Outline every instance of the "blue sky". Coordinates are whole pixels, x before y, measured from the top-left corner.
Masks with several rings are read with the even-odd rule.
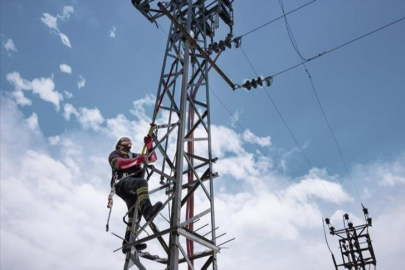
[[[125,135],[140,139],[146,131],[157,89],[166,42],[167,20],[161,19],[162,31],[148,21],[127,1],[17,1],[1,0],[1,7],[1,144],[2,168],[1,213],[2,217],[1,264],[5,269],[14,263],[26,269],[30,254],[19,262],[12,252],[16,243],[38,246],[39,238],[18,234],[15,228],[24,228],[26,220],[19,213],[25,213],[8,192],[27,192],[24,200],[35,199],[32,211],[40,211],[41,207],[50,203],[50,215],[37,220],[38,227],[47,219],[64,218],[61,211],[77,206],[65,195],[55,196],[71,188],[84,191],[73,196],[77,201],[90,205],[79,210],[84,216],[98,207],[94,214],[100,222],[89,225],[89,230],[96,231],[81,236],[99,240],[99,254],[109,253],[118,242],[102,231],[105,214],[104,201],[108,193],[109,168],[105,160],[118,138]],[[318,226],[311,218],[320,214],[330,216],[339,214],[322,192],[311,184],[323,180],[343,209],[361,216],[359,203],[326,123],[322,116],[303,66],[275,77],[272,85],[267,90],[313,166],[309,167],[263,89],[232,91],[215,72],[211,72],[210,87],[230,111],[252,135],[247,137],[216,97],[211,95],[211,107],[215,152],[222,160],[216,167],[222,177],[217,188],[219,193],[218,214],[234,212],[233,219],[240,224],[229,229],[242,240],[218,258],[223,268],[236,269],[232,259],[244,252],[240,246],[245,239],[252,246],[260,244],[256,231],[268,234],[270,241],[287,250],[310,241],[315,247],[298,257],[304,261],[302,269],[310,269],[308,256],[319,251],[326,252],[317,269],[332,266]],[[307,64],[323,107],[340,146],[348,168],[364,202],[378,220],[391,222],[396,212],[404,209],[405,158],[405,20],[313,61]],[[315,2],[287,17],[303,57],[316,55],[405,16],[405,1],[324,1]],[[300,59],[292,46],[282,19],[242,38],[242,46],[257,72],[264,76],[271,75],[299,63]],[[234,2],[235,18],[234,35],[241,35],[281,15],[278,1],[238,0]],[[240,48],[224,51],[217,64],[236,83],[256,77]],[[395,252],[405,251],[401,243],[386,251],[381,225],[376,231],[383,269],[396,269]],[[55,246],[55,255],[61,262],[37,259],[32,269],[56,269],[70,266],[63,256],[62,247]],[[121,256],[114,254],[104,260],[106,264],[93,265],[81,256],[74,265],[78,269],[99,269],[106,266],[120,265]],[[272,269],[300,269],[298,260],[283,255],[271,265]],[[19,172],[12,176],[14,166],[32,169],[28,165],[42,167],[37,163],[53,165],[52,174],[38,169],[31,174]],[[289,216],[301,216],[292,209],[302,207],[303,213],[313,205],[320,213],[311,213],[298,224]],[[302,5],[306,1],[284,1],[286,12]],[[295,188],[301,189],[307,200],[302,202],[289,193]],[[255,219],[268,210],[268,221],[256,228]],[[285,210],[286,216],[258,206],[273,205]],[[391,227],[393,235],[405,222],[403,218]],[[77,214],[71,221],[78,225],[86,219]],[[228,200],[235,203],[236,210],[220,203]],[[258,259],[255,268],[265,268],[265,262]],[[48,188],[39,180],[42,174],[46,175]],[[232,227],[229,219],[220,219],[225,227]],[[56,180],[62,172],[68,185]],[[32,253],[44,259],[43,248]],[[234,171],[233,163],[239,164],[243,171]],[[123,225],[116,221],[116,231],[123,230]],[[231,147],[223,134],[231,134]],[[218,39],[226,34],[223,29],[217,32]],[[270,245],[267,252],[275,252],[276,248]],[[77,232],[69,227],[66,235]],[[94,200],[85,199],[87,191]],[[278,230],[277,222],[284,230]],[[124,209],[120,204],[118,213]]]

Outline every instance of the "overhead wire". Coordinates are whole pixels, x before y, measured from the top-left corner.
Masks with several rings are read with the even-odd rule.
[[[302,148],[293,134],[287,123],[278,108],[266,89],[265,90],[266,94],[271,101],[273,105],[295,142],[308,164],[312,167],[312,165]],[[210,92],[212,92],[217,99],[233,119],[250,139],[252,139],[250,134],[246,130],[246,129],[240,122],[232,113],[211,87],[210,88]],[[281,16],[277,18],[242,35],[241,37],[245,36],[258,30],[284,17],[285,16]],[[318,0],[314,0],[307,3],[287,13],[286,15],[290,14],[304,7],[317,1]],[[332,201],[335,205],[338,210],[340,210],[339,206],[326,188],[323,183],[322,184]],[[305,196],[292,184],[293,189],[305,200],[306,200]],[[257,75],[257,73],[249,59],[245,53],[242,47],[241,48],[247,60],[254,71]],[[255,145],[258,151],[264,156],[266,156],[261,149],[256,145]],[[169,35],[164,31],[160,25],[159,27],[167,37]],[[309,205],[317,212],[318,210],[311,204]],[[276,169],[280,170],[276,166]],[[286,179],[291,182],[288,178]]]
[[[327,117],[320,100],[318,95],[311,75],[308,69],[305,64],[306,59],[302,55],[299,50],[297,42],[295,40],[294,35],[289,25],[288,20],[285,13],[283,2],[283,0],[278,0],[283,13],[286,24],[286,28],[292,44],[295,50],[301,59],[302,64],[307,74],[309,79],[315,96],[318,104],[322,113],[324,119],[333,138],[335,144],[340,156],[340,158],[344,166],[346,172],[356,192],[357,196],[362,204],[363,204],[361,197],[348,169],[347,164],[343,156],[341,148],[338,142],[334,132]]]
[[[276,110],[278,114],[288,131],[290,135],[293,139],[304,158],[310,167],[311,168],[313,167],[312,164],[303,150],[301,146],[292,132],[289,126],[284,118],[281,113],[278,107],[273,100],[267,90],[267,88],[264,84],[263,87],[268,98]],[[320,182],[327,193],[338,210],[340,210],[341,209],[332,196],[322,181]],[[243,49],[242,45],[241,47],[240,47],[246,59],[250,65],[256,76],[259,76],[247,55]]]
[[[238,37],[239,38],[246,36],[274,22],[278,21],[278,20],[283,18],[283,16],[280,16],[258,27],[253,29]],[[317,1],[318,0],[313,0],[295,9],[290,11],[287,13],[285,14],[288,15],[294,13],[294,12],[299,10]]]
[[[284,1],[280,0],[278,1],[283,13],[283,16],[284,20],[287,30],[288,35],[293,47],[296,52],[300,57],[303,61],[307,60],[307,59],[303,57],[298,48],[297,42],[296,42],[288,21],[286,15],[283,2]]]
[[[302,62],[283,70],[276,73],[268,77],[274,77],[284,73],[293,69],[306,63],[314,60],[346,46],[350,44],[366,37],[377,32],[402,21],[405,20],[405,16],[403,17],[383,26],[369,32],[358,37],[348,41],[342,44],[332,48],[324,52],[309,58]]]
[[[220,103],[226,110],[230,115],[238,124],[245,134],[246,134],[251,138],[250,134],[248,133],[246,133],[246,129],[244,127],[240,122],[231,112],[228,108],[219,97],[211,87],[210,88],[210,92],[214,94],[214,95]],[[306,198],[295,186],[296,185],[291,185],[292,188],[300,195],[305,202]],[[316,214],[319,210],[320,209],[316,209],[312,204],[308,204],[315,210]],[[265,156],[264,154],[258,146],[256,144],[256,147],[263,156]],[[331,196],[332,201],[335,203],[335,204],[338,210],[340,209],[340,208]],[[275,167],[279,172],[283,174],[278,167],[275,166]],[[294,184],[287,178],[286,178],[289,183]]]

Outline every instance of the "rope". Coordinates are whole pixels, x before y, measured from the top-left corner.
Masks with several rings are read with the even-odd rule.
[[[180,57],[179,55],[173,63],[172,63],[168,77],[166,81],[164,89],[159,99],[157,106],[153,115],[152,122],[150,125],[149,132],[148,130],[148,135],[150,135],[152,134],[156,119],[161,106],[162,101],[168,87],[169,82],[171,75],[172,77],[172,72],[175,65],[180,59]],[[142,154],[144,154],[146,150],[146,145],[144,145],[142,150]]]
[[[135,172],[126,176],[121,178],[121,179],[114,180],[114,184],[112,186],[110,193],[108,197],[108,201],[107,208],[111,209],[109,211],[109,212],[106,225],[106,230],[108,233],[109,229],[109,223],[112,210],[113,206],[113,196],[114,196],[116,192],[115,187],[116,184],[121,181],[138,173],[141,170],[139,170]]]

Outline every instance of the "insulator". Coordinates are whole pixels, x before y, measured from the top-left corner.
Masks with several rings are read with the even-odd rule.
[[[144,3],[146,4],[142,4],[141,6],[144,10],[147,14],[150,10],[150,4],[148,3]]]
[[[258,85],[261,87],[263,86],[263,81],[261,77],[258,77],[257,80]]]
[[[215,53],[219,53],[220,49],[217,42],[214,42],[213,45],[213,47],[212,47]]]
[[[136,6],[137,5],[142,1],[140,0],[131,0],[131,1],[134,6],[135,8]]]
[[[253,88],[257,88],[257,84],[258,85],[256,80],[254,78],[251,82]]]
[[[232,48],[232,44],[231,39],[227,38],[225,41],[226,48],[227,46],[230,50]]]
[[[368,215],[369,213],[367,208],[363,207],[363,211],[365,215]]]
[[[139,6],[140,8],[146,12],[149,12],[150,8],[149,2],[148,4],[147,1],[144,1],[144,3],[140,3],[143,1],[141,0],[131,0],[132,4],[136,7]]]
[[[367,217],[367,222],[369,226],[372,226],[372,219],[370,216],[368,219]]]
[[[272,83],[273,79],[272,77],[268,77],[270,78],[266,78],[265,80],[267,87],[270,87]]]
[[[333,235],[335,234],[335,228],[333,226],[329,228],[330,230],[330,234]]]
[[[351,222],[348,223],[349,228],[353,228],[353,223]]]
[[[345,220],[349,220],[349,214],[345,213],[347,214],[344,214],[344,216]]]
[[[233,40],[234,42],[235,48],[239,48],[241,45],[241,41],[242,43],[241,37],[238,37]]]
[[[223,51],[225,51],[226,47],[225,48],[225,43],[222,39],[219,43],[219,48]]]
[[[211,43],[208,47],[207,51],[208,55],[211,55],[213,51],[213,48],[211,47],[213,47]]]
[[[326,217],[325,222],[328,226],[330,224],[330,220],[331,219],[327,218]]]
[[[246,88],[248,89],[246,90],[251,90],[251,83],[248,79],[243,86]]]

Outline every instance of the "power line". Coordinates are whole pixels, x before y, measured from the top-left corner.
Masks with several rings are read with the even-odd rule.
[[[301,147],[297,140],[293,134],[290,128],[286,122],[280,111],[276,105],[274,101],[269,94],[266,87],[264,87],[265,92],[267,96],[273,105],[284,124],[289,132],[291,136],[294,140],[299,149],[303,156],[305,160],[306,160],[310,167],[312,167],[312,165],[308,158]],[[252,64],[250,60],[246,54],[242,47],[241,48],[241,49],[245,57],[252,69],[256,75],[257,76],[259,76]]]
[[[312,88],[318,104],[321,110],[322,114],[334,140],[336,146],[338,150],[340,157],[351,182],[354,188],[361,203],[362,205],[363,203],[357,188],[354,182],[348,169],[347,165],[343,156],[342,151],[338,143],[337,139],[327,118],[324,110],[319,98],[313,82],[312,77],[304,63],[304,67],[310,80]]]
[[[220,103],[226,110],[230,115],[238,124],[243,131],[246,132],[246,130],[242,124],[240,122],[231,112],[211,87],[210,89],[210,93],[211,91]],[[290,182],[292,188],[302,197],[305,202],[306,198],[293,184],[288,178],[286,178],[288,182]],[[340,208],[334,200],[333,198],[327,190],[326,190],[339,211]],[[265,156],[264,154],[258,146],[256,146],[256,147],[263,156]],[[315,211],[315,212],[319,211],[311,204],[309,204]],[[279,172],[283,174],[277,166],[274,167],[279,171]],[[251,138],[250,134],[249,133],[245,133],[250,137]],[[321,181],[322,185],[324,184]],[[323,218],[321,214],[322,220]]]
[[[318,104],[322,113],[324,119],[327,124],[339,153],[341,159],[347,174],[352,184],[361,203],[362,204],[363,203],[361,199],[361,197],[355,184],[348,169],[346,162],[344,158],[340,147],[334,132],[326,116],[325,112],[321,103],[315,87],[310,73],[305,64],[306,59],[302,57],[292,31],[288,23],[288,21],[285,15],[283,3],[283,0],[279,0],[279,3],[281,8],[283,12],[286,23],[286,28],[290,38],[290,40],[295,50],[299,56],[310,81],[312,88]]]
[[[269,94],[265,85],[263,85],[266,94],[269,99],[276,110],[278,114],[288,131],[291,136],[295,142],[300,151],[310,167],[311,168],[313,167],[311,163],[294,135],[291,130],[274,101]],[[252,69],[256,75],[257,76],[259,76],[247,55],[243,49],[242,45],[241,47],[240,47],[245,57]],[[329,192],[323,182],[320,182],[327,193],[335,205],[338,210],[340,209],[339,205],[338,205]]]
[[[298,142],[280,112],[278,108],[266,90],[267,95],[272,102],[273,105],[276,109],[280,117],[295,141],[298,147],[308,163],[312,168],[312,166],[309,160],[306,156]],[[235,121],[247,136],[252,139],[251,135],[245,131],[246,129],[240,122],[231,112],[215,92],[214,92],[211,87],[209,89],[214,95],[229,114]],[[339,211],[340,208],[336,202],[321,181],[322,186],[323,186],[333,202]],[[294,186],[288,178],[286,178],[292,185],[293,189],[305,200],[306,200],[305,196]],[[269,24],[274,21],[284,17],[282,16],[244,35],[246,35],[255,31]],[[290,14],[297,10],[298,10],[316,1],[314,0],[286,14]],[[260,148],[256,145],[255,145],[258,151],[264,156],[266,156]],[[162,31],[166,36],[167,34],[158,23],[158,27],[162,30]],[[253,66],[250,61],[245,54],[248,61],[255,72],[257,74]],[[282,174],[284,173],[276,166],[274,167]],[[309,205],[317,212],[318,210],[311,204]]]
[[[274,77],[281,74],[291,70],[306,63],[337,50],[350,44],[366,37],[377,32],[395,24],[405,19],[405,16],[401,18],[388,24],[374,30],[356,38],[342,44],[312,57],[307,59],[304,61],[284,70],[278,72],[268,77]]]
[[[307,60],[301,54],[298,48],[298,45],[295,39],[291,29],[288,21],[286,15],[283,2],[284,1],[280,0],[278,1],[283,13],[283,15],[286,27],[289,38],[293,46],[293,47],[298,55],[300,56],[301,60]]]
[[[238,37],[239,38],[246,36],[268,25],[284,17],[283,15],[282,15],[256,28],[251,30],[244,34]],[[292,14],[293,13],[298,10],[303,8],[317,1],[318,0],[314,0],[312,1],[307,3],[285,14],[286,15]]]
[[[313,167],[311,163],[298,142],[278,108],[273,100],[269,94],[265,86],[265,91],[268,97],[272,103],[290,134],[294,140],[300,151],[311,168]],[[231,112],[215,92],[210,88],[210,90],[229,114],[240,127],[247,136],[252,139],[249,133],[246,132],[246,129],[240,122]],[[239,37],[247,35],[273,22],[306,6],[316,1],[314,0],[306,4],[293,10],[288,13],[253,30]],[[321,182],[322,185],[335,205],[338,210],[340,209],[339,205],[338,205],[329,192],[326,188],[324,184]],[[257,73],[249,59],[245,53],[242,47],[241,48],[247,60],[257,76]],[[305,197],[298,191],[294,185],[292,185],[295,191],[305,200]],[[266,156],[260,148],[256,145],[255,145],[258,151],[264,156]],[[161,30],[167,35],[167,34],[160,25],[158,25]],[[311,205],[315,211],[319,211],[315,207]],[[281,171],[276,167],[277,170]],[[290,182],[290,180],[286,179]]]

